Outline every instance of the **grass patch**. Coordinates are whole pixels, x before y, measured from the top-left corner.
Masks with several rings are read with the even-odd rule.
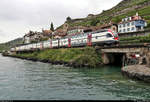
[[[46,58],[46,60],[55,61],[61,61],[71,63],[73,63],[79,66],[82,65],[87,65],[91,67],[95,67],[101,63],[102,62],[101,57],[101,55],[99,51],[98,52],[94,49],[96,48],[89,47],[87,47],[82,49],[78,48],[74,48],[58,49],[47,49],[42,51],[38,51],[31,53],[26,53],[18,54],[15,56],[20,56],[28,58],[36,58],[41,60],[45,60]]]

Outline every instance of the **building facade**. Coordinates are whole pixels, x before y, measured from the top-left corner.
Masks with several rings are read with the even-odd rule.
[[[146,21],[139,16],[138,13],[136,15],[131,17],[127,17],[123,19],[122,20],[118,25],[118,32],[121,33],[135,32],[144,30],[144,27],[148,26],[147,25]]]
[[[72,27],[68,28],[67,35],[67,36],[71,36],[79,34],[84,33],[84,27],[76,26],[78,27]]]
[[[51,38],[52,36],[53,31],[49,30],[46,30],[42,29],[43,38]]]
[[[29,31],[29,33],[25,34],[25,37],[24,35],[23,40],[24,44],[26,44],[34,42],[38,42],[45,39],[49,39],[52,35],[52,31],[50,30],[42,30],[42,32],[37,32]]]
[[[63,30],[65,29],[58,29],[54,31],[52,35],[53,35],[53,39],[59,39],[67,35],[66,31]]]
[[[28,43],[30,43],[30,36],[29,35],[25,35],[23,38],[23,42],[27,44]]]
[[[110,29],[115,32],[119,32],[118,31],[117,27],[118,29],[117,24],[111,23],[108,24],[104,25],[101,26],[101,29]]]

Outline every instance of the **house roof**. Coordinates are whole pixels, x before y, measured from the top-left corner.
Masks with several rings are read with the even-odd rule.
[[[74,27],[70,27],[69,26],[68,31],[70,30],[79,29],[86,29],[86,27],[80,26],[76,26]]]
[[[66,31],[65,31],[62,29],[57,29],[55,32],[55,36],[65,36],[66,35]]]
[[[50,30],[42,30],[43,35],[46,36],[52,35],[52,31]]]
[[[123,21],[119,22],[119,24],[127,23],[130,22],[140,20],[144,20],[144,21],[146,20],[142,19],[142,17],[137,15],[135,15],[131,17],[131,20]]]
[[[128,23],[134,21],[139,21],[137,20],[131,20],[127,21],[118,23],[121,24]],[[138,19],[141,20],[146,21],[143,19]]]
[[[36,34],[41,35],[42,33],[41,32],[37,32],[29,31],[28,33],[23,36],[26,37],[27,36],[28,37],[36,35]]]
[[[114,25],[118,25],[114,23],[108,23],[110,24],[105,24],[101,26],[101,30],[102,29],[113,26]]]
[[[43,30],[41,31],[45,34],[49,34],[53,32],[50,30]]]
[[[63,29],[59,29],[55,31],[59,33],[64,32],[64,30]]]

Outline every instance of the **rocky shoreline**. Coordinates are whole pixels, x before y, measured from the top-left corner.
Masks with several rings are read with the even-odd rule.
[[[145,65],[133,65],[129,66],[126,66],[122,68],[122,73],[123,75],[128,77],[132,79],[139,80],[150,83],[150,68],[149,68]]]
[[[34,61],[35,62],[39,61],[37,62],[49,63],[55,65],[63,65],[67,67],[79,68],[82,67],[90,68],[91,66],[83,64],[80,64],[80,65],[76,63],[67,62],[61,61],[52,61],[44,59],[43,60],[35,58],[28,58],[21,56],[12,55],[6,54],[2,54],[3,56],[17,58],[27,60]],[[101,66],[102,66],[102,65],[101,64]]]

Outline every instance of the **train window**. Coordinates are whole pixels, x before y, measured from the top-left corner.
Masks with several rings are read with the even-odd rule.
[[[112,37],[112,34],[108,33],[107,33],[106,37]]]

